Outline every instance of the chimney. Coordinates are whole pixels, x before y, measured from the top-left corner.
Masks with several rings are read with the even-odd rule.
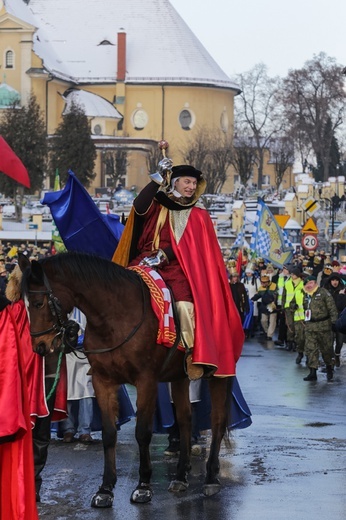
[[[126,31],[122,28],[118,31],[117,40],[117,81],[125,81],[126,71]]]

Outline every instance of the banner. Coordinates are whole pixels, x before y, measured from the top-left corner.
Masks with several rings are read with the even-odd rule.
[[[29,176],[27,170],[22,162],[5,140],[0,135],[0,172],[2,172],[20,184],[24,185],[26,188],[30,188],[30,181]]]
[[[121,223],[118,215],[110,214],[106,215],[101,213],[87,191],[80,182],[72,171],[69,171],[69,178],[63,190],[46,193],[41,203],[49,206],[53,219],[67,250],[90,253],[96,254],[111,260],[124,227]]]
[[[242,228],[242,229],[238,234],[235,241],[234,242],[231,247],[231,249],[233,249],[242,248],[244,244],[244,237],[245,239],[244,232],[244,228]]]
[[[281,228],[269,209],[263,201],[262,199],[259,199],[257,212],[250,244],[250,248],[259,256],[270,262],[277,267],[282,268],[284,264],[290,263],[292,258],[294,249],[285,232]]]

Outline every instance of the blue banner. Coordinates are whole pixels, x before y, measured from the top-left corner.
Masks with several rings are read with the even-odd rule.
[[[110,214],[102,214],[86,190],[77,178],[73,172],[69,171],[69,178],[63,190],[46,193],[41,203],[49,206],[53,219],[67,250],[81,252],[92,253],[111,260],[117,246],[124,227],[121,223],[118,215]]]

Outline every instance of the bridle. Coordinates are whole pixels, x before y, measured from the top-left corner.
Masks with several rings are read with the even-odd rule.
[[[78,351],[87,354],[97,354],[110,352],[126,344],[137,332],[142,325],[146,316],[147,300],[147,296],[144,289],[145,285],[141,277],[139,277],[142,293],[142,315],[140,320],[133,328],[121,343],[115,346],[107,348],[95,350],[76,349],[78,338],[79,325],[73,320],[65,320],[63,316],[62,307],[58,298],[54,295],[47,277],[43,271],[44,290],[28,290],[28,294],[42,294],[47,296],[48,305],[52,315],[55,319],[55,323],[47,329],[36,332],[30,331],[31,337],[36,338],[52,332],[56,332],[56,335],[52,341],[53,347],[55,342],[59,337],[62,341],[63,345],[63,351],[65,348],[65,343],[73,351]],[[73,345],[69,336],[73,336]]]
[[[74,350],[78,339],[78,334],[79,326],[75,321],[64,319],[64,317],[61,304],[58,298],[54,295],[48,279],[45,273],[43,273],[44,290],[32,290],[28,289],[28,294],[41,294],[46,296],[50,311],[55,321],[52,326],[44,330],[35,332],[30,330],[31,337],[36,338],[43,336],[52,332],[56,332],[56,334],[52,341],[52,345],[54,346],[57,340],[61,338],[62,344],[62,351],[64,351],[66,346],[73,350]],[[71,341],[71,336],[73,336],[73,341]]]

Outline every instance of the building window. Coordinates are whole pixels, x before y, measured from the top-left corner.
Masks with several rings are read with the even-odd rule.
[[[102,135],[102,126],[99,124],[95,124],[94,128],[93,129],[93,133],[96,135]]]
[[[144,109],[140,108],[135,111],[132,117],[132,123],[134,127],[136,130],[140,130],[144,129],[148,122],[148,115]]]
[[[13,69],[14,67],[14,52],[10,50],[8,50],[5,54],[5,68],[8,69]]]
[[[190,130],[192,127],[194,123],[194,119],[193,115],[190,110],[184,109],[180,112],[179,117],[179,121],[180,125],[183,130]]]
[[[221,130],[225,133],[227,133],[229,128],[229,122],[228,115],[226,110],[224,110],[221,115],[220,122]]]

